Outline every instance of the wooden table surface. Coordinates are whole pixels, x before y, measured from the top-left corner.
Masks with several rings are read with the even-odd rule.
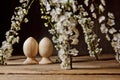
[[[11,57],[8,61],[8,64],[3,66],[4,65],[0,65],[0,80],[119,80],[120,78],[120,63],[119,63],[114,59],[114,55],[112,54],[105,54],[98,57],[100,58],[97,62],[95,59],[88,56],[81,56],[73,57],[73,69],[71,70],[64,70],[60,69],[60,63],[55,63],[56,57],[57,56],[52,56],[51,59],[54,63],[52,64],[43,65],[39,64],[33,65],[27,65],[23,64],[23,62],[25,59],[25,57],[23,56],[15,56]],[[39,61],[42,59],[38,55],[36,59]]]

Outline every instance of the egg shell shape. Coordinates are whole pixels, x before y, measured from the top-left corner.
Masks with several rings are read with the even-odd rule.
[[[46,57],[46,58],[51,56],[53,51],[53,45],[50,39],[46,37],[44,37],[39,43],[39,52],[42,57]]]
[[[27,38],[23,45],[23,51],[26,57],[28,57],[32,58],[36,56],[38,52],[38,48],[39,46],[37,42],[33,37],[29,37],[28,40]]]

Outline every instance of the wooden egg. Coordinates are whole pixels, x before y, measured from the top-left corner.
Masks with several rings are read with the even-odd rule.
[[[39,43],[39,53],[42,57],[42,60],[38,63],[41,64],[45,64],[52,63],[52,62],[49,57],[52,55],[53,51],[53,45],[50,39],[46,37],[44,37]]]
[[[33,37],[29,37],[24,43],[23,46],[23,50],[24,54],[27,58],[24,62],[24,64],[34,64],[38,63],[37,59],[36,61],[35,58],[38,53],[38,47],[39,47],[37,42]]]

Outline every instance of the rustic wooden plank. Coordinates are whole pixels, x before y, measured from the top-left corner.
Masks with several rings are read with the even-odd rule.
[[[61,70],[60,67],[60,63],[56,63],[44,65],[36,64],[38,65],[28,65],[22,64],[25,59],[25,57],[23,56],[14,56],[9,59],[8,64],[8,65],[3,66],[2,64],[0,67],[0,80],[33,80],[66,80],[118,80],[120,77],[120,64],[114,59],[114,55],[108,55],[108,54],[100,57],[100,60],[96,61],[95,59],[88,56],[81,56],[73,57],[73,69],[71,70]],[[54,62],[56,56],[52,56],[51,58]],[[37,58],[38,61],[42,58],[38,57]]]

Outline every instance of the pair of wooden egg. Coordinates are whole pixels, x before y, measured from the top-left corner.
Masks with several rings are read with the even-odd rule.
[[[45,64],[52,63],[51,59],[50,61],[50,56],[52,55],[53,49],[53,45],[50,39],[46,37],[43,38],[39,43],[38,45],[38,43],[33,37],[29,37],[28,40],[27,38],[23,45],[23,49],[24,55],[28,58],[22,63],[25,64],[37,64],[37,63],[41,64]],[[39,62],[35,59],[36,55],[37,57],[38,51],[39,53],[42,58]]]

